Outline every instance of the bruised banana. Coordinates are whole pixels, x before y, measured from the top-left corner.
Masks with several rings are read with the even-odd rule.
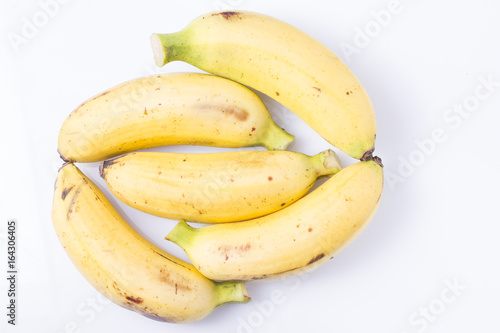
[[[184,61],[210,73],[228,78],[258,90],[275,99],[296,114],[327,141],[354,158],[368,161],[372,156],[375,142],[376,122],[372,104],[363,86],[345,64],[328,48],[310,36],[286,23],[265,15],[244,11],[220,11],[206,14],[197,18],[179,32],[164,34],[151,34],[151,42],[156,64],[162,66],[171,61]]]
[[[88,100],[73,111],[63,124],[59,134],[58,150],[63,160],[75,162],[93,162],[100,161],[135,150],[166,145],[200,145],[232,148],[236,147],[263,146],[269,149],[285,149],[294,137],[278,127],[271,117],[266,107],[257,95],[248,88],[230,80],[208,74],[190,73],[176,73],[150,76],[129,81],[108,90]]]
[[[378,206],[383,186],[383,171],[380,159],[376,157],[371,160],[358,162],[345,168],[308,195],[286,208],[266,216],[248,221],[213,225],[200,228],[193,228],[183,221],[176,225],[166,238],[180,246],[187,254],[194,265],[203,275],[215,280],[248,280],[269,279],[288,276],[312,270],[337,254],[356,238],[367,225],[374,215]]]
[[[337,173],[341,168],[337,155],[331,149],[313,156],[308,156],[301,153],[286,151],[241,151],[200,154],[189,154],[158,152],[142,152],[132,153],[101,163],[100,174],[107,184],[113,194],[125,203],[137,209],[154,215],[176,220],[183,219],[196,222],[213,223],[241,221],[262,216],[274,212],[291,204],[306,194],[314,184],[317,178],[324,177]]]
[[[171,255],[147,241],[126,222],[113,207],[96,185],[73,164],[69,163],[61,167],[56,180],[52,214],[53,223],[60,241],[73,263],[91,285],[116,304],[156,320],[171,322],[190,322],[206,317],[215,307],[232,302],[246,302],[250,299],[244,284],[236,282],[226,282],[216,283],[204,277],[191,265]]]

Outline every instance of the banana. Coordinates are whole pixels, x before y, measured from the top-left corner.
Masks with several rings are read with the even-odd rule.
[[[341,167],[337,155],[330,149],[314,156],[308,156],[300,153],[288,151],[238,151],[218,153],[194,154],[142,152],[132,153],[101,163],[100,174],[107,184],[113,194],[125,203],[144,212],[171,219],[184,219],[196,222],[215,223],[241,221],[262,216],[271,213],[291,204],[307,193],[315,183],[316,179],[337,173]]]
[[[96,185],[71,163],[67,163],[60,169],[56,180],[52,214],[53,224],[60,241],[73,263],[92,286],[116,304],[156,320],[171,322],[189,322],[201,319],[210,313],[215,307],[232,302],[246,302],[250,299],[244,284],[237,282],[228,282],[216,283],[204,277],[191,265],[171,255],[147,241],[126,222],[113,207]]]
[[[357,237],[367,225],[376,212],[382,192],[383,182],[383,168],[379,158],[375,157],[371,160],[358,162],[343,169],[315,190],[289,207],[266,216],[248,221],[213,225],[195,229],[182,220],[165,238],[177,244],[187,253],[194,266],[204,275],[215,280],[247,280],[270,279],[289,276],[314,269],[336,255]]]
[[[178,60],[186,62],[206,71],[235,81],[254,88],[275,99],[296,114],[327,141],[354,158],[367,160],[371,158],[375,144],[376,126],[375,116],[371,102],[363,86],[345,64],[327,47],[303,32],[281,21],[265,15],[244,11],[219,11],[203,15],[193,21],[181,31],[167,34],[151,34],[151,44],[156,64],[162,66],[169,62]]]
[[[265,106],[258,96],[248,88],[229,80],[212,75],[195,73],[177,73],[145,77],[129,81],[108,90],[88,100],[74,110],[64,122],[60,131],[58,141],[58,150],[64,161],[81,162],[96,162],[135,150],[166,145],[200,145],[226,147],[264,146],[268,149],[285,149],[294,138],[276,125]]]

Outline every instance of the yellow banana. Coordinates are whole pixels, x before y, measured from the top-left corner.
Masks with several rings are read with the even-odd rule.
[[[318,178],[337,173],[341,168],[337,155],[330,149],[314,156],[308,156],[300,153],[288,151],[240,151],[217,153],[195,154],[140,152],[132,153],[101,163],[100,174],[114,195],[127,204],[142,211],[171,219],[184,219],[196,222],[214,223],[240,221],[257,217],[271,213],[291,204],[307,193]]]
[[[204,277],[191,265],[171,255],[147,241],[126,222],[113,207],[96,185],[73,164],[69,163],[61,167],[56,180],[52,214],[53,224],[60,241],[75,266],[96,289],[116,304],[156,320],[172,322],[188,322],[198,320],[206,316],[216,307],[231,302],[245,302],[249,300],[246,288],[242,283],[234,282],[216,283]]]
[[[58,150],[63,160],[78,162],[92,162],[99,161],[128,152],[140,149],[166,145],[200,145],[226,147],[264,146],[269,149],[285,149],[294,138],[275,124],[264,104],[254,92],[247,88],[230,80],[208,74],[190,73],[176,73],[145,77],[126,82],[108,90],[88,100],[73,111],[63,124],[59,134]]]
[[[166,34],[152,34],[151,42],[156,64],[162,66],[169,62],[178,60],[186,62],[208,72],[231,79],[256,89],[275,99],[296,114],[331,144],[355,158],[365,160],[370,160],[374,148],[376,131],[376,123],[372,105],[367,93],[353,73],[349,69],[336,55],[325,46],[305,33],[281,21],[265,15],[244,11],[220,11],[206,14],[196,19],[179,32]]]
[[[248,221],[213,225],[195,229],[182,220],[166,238],[180,246],[187,254],[194,265],[203,275],[216,280],[246,280],[269,279],[296,274],[315,268],[334,256],[349,244],[367,225],[375,213],[381,196],[383,184],[383,173],[380,160],[376,157],[368,161],[361,161],[345,168],[308,195],[286,208],[266,216]]]

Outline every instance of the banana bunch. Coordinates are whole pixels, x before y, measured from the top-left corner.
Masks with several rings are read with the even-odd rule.
[[[63,123],[59,135],[58,150],[65,163],[58,173],[53,200],[52,220],[61,244],[76,267],[97,290],[117,304],[150,318],[171,322],[189,322],[202,319],[220,305],[251,300],[243,282],[285,277],[314,269],[336,255],[356,238],[372,219],[379,205],[383,187],[383,166],[380,158],[373,156],[376,132],[375,114],[368,95],[358,80],[339,58],[321,43],[290,25],[262,14],[240,11],[217,11],[197,18],[181,31],[167,34],[152,34],[151,41],[155,61],[159,67],[176,60],[184,61],[212,74],[183,73],[156,75],[132,80],[105,91],[81,104]],[[180,221],[165,238],[185,250],[193,265],[180,260],[145,239],[121,217],[97,186],[76,167],[74,162],[99,162],[100,174],[113,194],[126,204],[150,214]],[[294,112],[331,144],[359,161],[343,169],[335,152],[327,150],[313,156],[285,150],[294,138],[274,122],[263,102],[250,88],[257,90],[275,99]],[[239,151],[193,154],[137,151],[142,149],[167,145],[200,145],[231,148],[262,146],[266,151]],[[213,224],[199,228],[188,225],[186,221]],[[330,178],[311,192],[317,178]]]

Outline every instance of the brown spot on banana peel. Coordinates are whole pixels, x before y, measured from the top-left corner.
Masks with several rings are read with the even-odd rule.
[[[218,13],[213,13],[212,16],[220,15],[224,17],[227,20],[229,20],[233,18],[238,18],[240,14],[241,13],[239,13],[235,11],[226,11]]]
[[[116,303],[125,308],[141,314],[149,318],[161,321],[170,321],[156,314],[151,313],[147,306],[143,308],[138,305],[143,304],[144,300],[140,297],[136,297],[127,295],[117,284],[118,283],[114,282],[112,284],[113,289],[115,290],[117,294],[123,297],[127,300],[125,303]]]
[[[233,254],[231,253],[242,253],[247,252],[251,249],[251,245],[252,244],[248,243],[247,244],[233,247],[231,246],[220,246],[218,249],[222,255],[224,255],[226,261],[231,257],[229,256]]]
[[[112,286],[115,291],[119,294],[121,294],[121,290],[115,281],[113,281]]]
[[[155,253],[168,260],[176,264],[186,268],[190,270],[190,268],[183,265],[182,264],[171,259],[156,251],[155,252]]]
[[[376,204],[378,204],[379,203],[381,199],[382,193],[380,193],[378,198],[377,199]]]
[[[161,316],[158,314],[151,312],[151,310],[146,307],[142,307],[141,305],[127,301],[126,303],[118,304],[125,308],[131,310],[140,314],[150,319],[156,320],[157,321],[164,322],[175,323],[177,320],[167,317]]]
[[[251,280],[260,280],[272,277],[281,275],[287,273],[303,268],[304,267],[296,267],[291,269],[290,269],[275,273],[269,274],[264,274],[260,276],[256,276],[251,278]]]
[[[107,160],[102,162],[99,166],[99,174],[101,178],[105,179],[106,173],[106,168],[117,163],[119,163],[114,159],[110,160]]]
[[[249,112],[247,110],[234,106],[236,107],[227,107],[215,105],[200,105],[199,108],[203,110],[219,110],[227,116],[233,116],[238,120],[243,122],[247,120],[249,116]]]
[[[174,279],[170,278],[170,274],[168,273],[164,274],[161,274],[159,278],[160,282],[173,286],[175,288],[175,292],[177,295],[177,291],[180,290],[186,291],[190,291],[193,289],[189,286],[184,284],[182,284],[182,280],[177,282]]]
[[[71,219],[70,218],[70,216],[73,212],[73,208],[76,203],[78,196],[82,190],[81,186],[80,188],[79,186],[74,192],[73,197],[72,195],[71,201],[68,207],[67,216],[67,220]]]
[[[228,115],[234,115],[234,117],[238,120],[242,121],[242,122],[247,120],[249,115],[248,113],[249,112],[245,110],[240,108],[235,107],[233,108],[224,108],[223,107],[222,112]]]
[[[325,254],[323,253],[321,253],[310,260],[307,265],[309,265],[319,260],[325,256]]]
[[[144,300],[141,298],[140,297],[126,296],[126,299],[133,302],[137,304],[139,304],[143,303]]]
[[[111,91],[108,90],[106,91],[105,91],[100,94],[96,96],[96,98],[102,96],[103,96],[109,93]]]
[[[157,314],[150,313],[145,311],[140,311],[141,314],[146,317],[157,321],[164,322],[174,323],[175,321],[169,318],[166,318],[161,316]]]
[[[305,268],[303,267],[296,267],[291,269],[282,271],[280,272],[269,274],[264,274],[260,276],[256,276],[251,278],[251,280],[260,280],[275,276],[277,276],[297,270]],[[322,253],[314,257],[308,262],[306,266],[310,265],[326,256],[325,255],[324,253]],[[334,258],[333,256],[329,259],[333,259]]]
[[[268,276],[267,275],[264,275],[260,276],[250,278],[253,280],[259,280],[264,279]]]
[[[74,185],[68,188],[65,188],[62,192],[61,197],[64,201],[70,191],[74,188]]]
[[[92,101],[100,97],[104,96],[110,92],[108,89],[107,91],[105,91],[93,97],[89,100],[84,102],[85,103],[81,103],[83,104],[77,108],[77,109],[84,105],[86,103],[90,101]]]

